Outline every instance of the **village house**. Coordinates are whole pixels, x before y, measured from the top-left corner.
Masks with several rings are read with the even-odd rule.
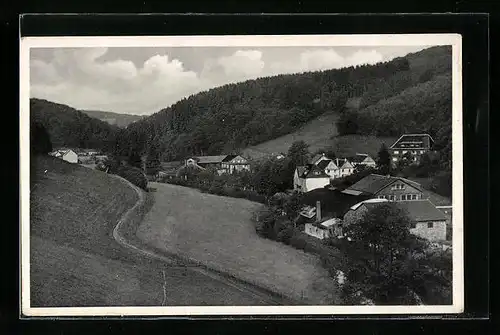
[[[331,180],[344,177],[350,175],[354,173],[354,165],[347,159],[338,158],[332,159],[328,158],[324,153],[315,155],[310,161],[310,164],[316,165],[321,169],[329,176]]]
[[[388,150],[392,158],[392,163],[395,164],[400,161],[405,154],[410,153],[412,157],[414,163],[418,163],[420,159],[421,155],[430,151],[434,143],[434,141],[430,135],[426,134],[404,134],[394,143],[390,146]]]
[[[356,183],[347,188],[345,191],[354,195],[361,194],[368,195],[374,198],[380,198],[392,201],[423,200],[423,190],[419,183],[401,177],[387,176],[375,174],[370,174]]]
[[[342,219],[351,206],[359,202],[368,198],[367,196],[355,196],[341,192],[337,190],[330,190],[324,188],[311,191],[303,195],[301,201],[301,210],[298,217],[295,222],[296,226],[300,229],[303,229],[306,234],[319,238],[326,238],[334,236],[338,236],[342,234]]]
[[[294,190],[304,193],[318,188],[322,188],[330,184],[330,177],[321,169],[317,165],[309,164],[306,166],[298,166],[295,171],[294,176]]]
[[[426,200],[406,201],[397,202],[397,206],[405,210],[412,221],[412,225],[410,228],[410,232],[415,235],[426,239],[430,241],[446,241],[446,216],[432,204],[429,200],[425,199]],[[353,206],[346,213],[343,220],[343,226],[345,227],[358,221],[369,211],[384,202],[388,202],[388,199],[370,199],[361,202]]]
[[[248,171],[250,170],[250,165],[248,161],[244,158],[239,155],[221,155],[217,156],[199,156],[187,158],[185,162],[185,166],[196,166],[202,168],[202,169],[213,168],[219,173],[217,174],[227,173],[231,174],[235,172]]]
[[[78,156],[76,152],[71,149],[58,149],[48,154],[54,157],[59,158],[71,163],[78,163]]]
[[[329,217],[323,218],[321,214],[321,202],[317,200],[316,206],[312,211],[310,207],[305,207],[301,213],[304,216],[309,219],[309,222],[306,222],[304,226],[304,232],[309,235],[315,237],[319,239],[324,239],[332,237],[336,234],[336,228],[341,220],[338,218],[333,217]]]
[[[170,162],[161,162],[160,164],[160,168],[158,172],[158,177],[161,178],[165,178],[172,179],[178,176],[180,170],[184,165],[182,161],[172,161]]]
[[[356,155],[355,156],[347,157],[348,161],[355,167],[359,165],[362,165],[368,168],[374,168],[376,167],[376,163],[374,159],[367,154],[356,153]]]

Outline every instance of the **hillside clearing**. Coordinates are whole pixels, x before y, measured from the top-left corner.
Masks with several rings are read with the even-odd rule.
[[[326,270],[322,268],[317,257],[277,242],[258,237],[250,219],[252,211],[262,205],[247,200],[216,196],[202,193],[196,190],[175,185],[152,183],[156,189],[154,206],[146,216],[137,231],[138,238],[156,248],[193,258],[215,268],[222,269],[246,281],[257,284],[271,290],[299,300],[303,298],[306,302],[316,304],[335,304],[337,297],[336,287]]]
[[[267,305],[265,301],[224,282],[188,269],[137,255],[123,248],[113,240],[112,231],[121,215],[137,201],[136,192],[117,178],[51,157],[36,157],[32,162],[30,213],[31,217],[30,228],[31,244],[30,249],[31,307],[109,306],[161,306],[164,301],[166,305]],[[164,285],[166,289],[164,297],[163,289]]]

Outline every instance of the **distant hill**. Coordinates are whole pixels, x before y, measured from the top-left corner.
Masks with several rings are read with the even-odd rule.
[[[124,114],[104,111],[88,110],[80,110],[84,113],[92,117],[106,122],[112,125],[115,125],[119,127],[124,128],[130,124],[143,118],[144,117],[140,115]]]
[[[111,150],[114,146],[116,138],[119,128],[106,122],[91,117],[84,113],[69,106],[40,99],[32,98],[30,101],[30,122],[40,122],[45,128],[49,134],[53,147],[67,147],[90,148],[105,150]]]

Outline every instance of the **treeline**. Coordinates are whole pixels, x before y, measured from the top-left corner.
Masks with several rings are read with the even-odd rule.
[[[43,126],[48,133],[53,147],[71,147],[100,149],[107,152],[112,151],[115,147],[118,128],[98,119],[92,118],[76,109],[68,106],[40,99],[32,98],[30,101],[30,120],[32,124],[37,124]]]
[[[160,144],[164,160],[174,160],[181,159],[188,155],[205,155],[237,152],[242,148],[269,140],[294,131],[306,122],[328,111],[340,111],[344,108],[349,98],[359,97],[377,82],[381,80],[386,80],[399,73],[410,71],[410,65],[407,58],[398,58],[389,62],[324,71],[261,78],[215,88],[186,98],[167,108],[147,118],[131,124],[120,139],[119,146],[124,152],[129,148],[141,152],[146,152],[147,146],[153,143]]]

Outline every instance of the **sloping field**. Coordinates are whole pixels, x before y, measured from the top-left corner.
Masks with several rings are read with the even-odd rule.
[[[189,269],[134,254],[116,243],[111,233],[122,214],[135,203],[138,197],[134,190],[118,179],[101,172],[68,163],[52,157],[39,157],[33,161],[31,182],[30,217],[30,269],[31,307],[90,306],[191,305],[266,305],[268,302],[225,282]]]
[[[314,152],[320,149],[331,147],[335,148],[338,156],[349,156],[358,153],[366,153],[375,158],[383,142],[388,147],[393,144],[397,139],[392,137],[380,137],[360,135],[352,135],[338,136],[338,132],[335,123],[338,117],[337,113],[326,113],[309,122],[297,131],[257,145],[246,148],[241,152],[245,155],[251,158],[257,159],[271,154],[286,153],[293,142],[301,140],[305,141],[309,146],[309,151]]]
[[[155,203],[144,219],[137,231],[138,238],[156,248],[195,259],[209,266],[226,271],[237,277],[298,300],[304,299],[305,303],[320,304],[338,304],[335,283],[321,266],[317,257],[277,242],[258,237],[250,220],[252,211],[261,205],[251,201],[205,194],[193,189],[167,184],[151,183],[157,190],[155,194]]]
[[[270,154],[283,152],[286,153],[293,142],[302,140],[310,145],[310,150],[314,150],[314,148],[321,148],[328,144],[331,137],[337,135],[337,129],[335,123],[338,118],[338,113],[325,113],[307,123],[297,131],[277,138],[248,148],[244,149],[242,153],[252,158],[259,158]]]

